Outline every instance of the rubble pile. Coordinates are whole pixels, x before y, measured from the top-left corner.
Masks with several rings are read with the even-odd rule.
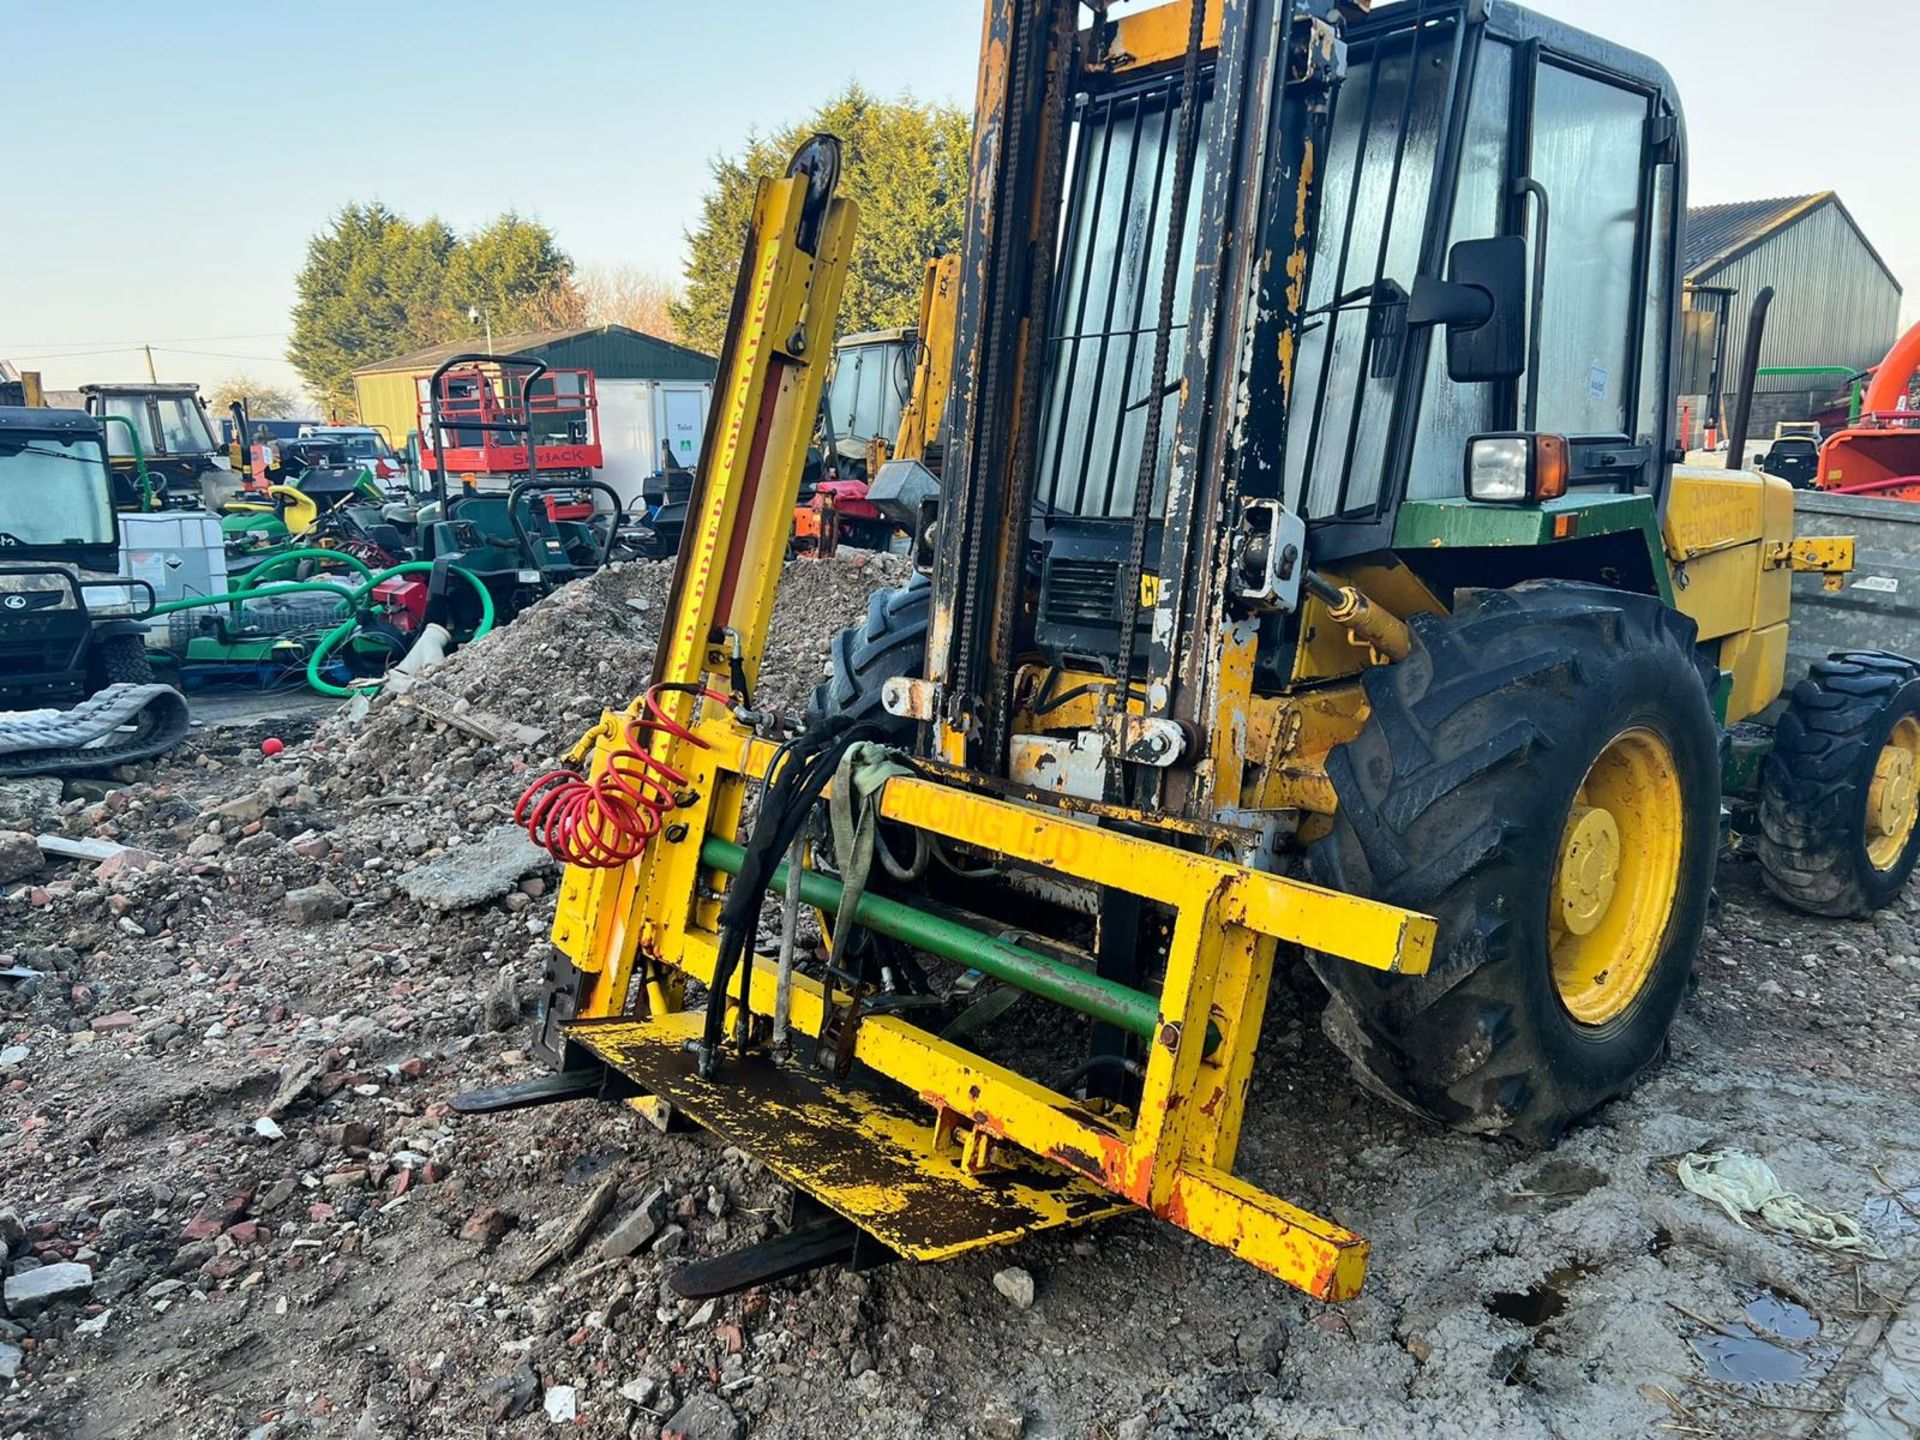
[[[155,1370],[141,1426],[175,1403],[186,1433],[281,1435],[472,1427],[562,1416],[593,1434],[730,1436],[770,1402],[760,1377],[831,1344],[852,1350],[860,1305],[838,1301],[788,1323],[797,1293],[687,1306],[663,1286],[666,1271],[686,1258],[761,1238],[777,1219],[783,1191],[744,1157],[695,1136],[661,1135],[627,1112],[536,1111],[468,1121],[451,1113],[452,1093],[534,1076],[531,1020],[552,917],[554,864],[504,821],[534,765],[545,769],[599,713],[645,687],[671,569],[641,562],[566,588],[400,693],[323,724],[311,742],[267,758],[252,735],[200,736],[165,765],[7,796],[10,870],[0,890],[0,1433],[82,1433],[76,1415],[111,1413],[97,1386],[73,1388],[62,1378],[80,1363],[140,1364],[145,1326],[183,1323],[297,1335],[271,1407],[208,1409],[192,1365]],[[878,556],[788,567],[758,700],[796,714],[820,678],[832,633],[863,615],[871,589],[905,582],[902,563]],[[348,1291],[405,1260],[422,1261],[368,1357],[315,1364],[357,1325]]]
[[[513,800],[532,776],[556,764],[607,708],[621,708],[647,685],[668,602],[673,566],[659,562],[635,562],[611,567],[544,600],[504,628],[458,652],[403,693],[386,693],[324,725],[308,751],[309,770],[323,802],[351,808],[356,815],[405,809],[422,801],[470,833],[507,818]],[[903,558],[845,551],[834,562],[790,562],[783,577],[755,699],[756,704],[798,716],[823,677],[832,635],[864,617],[871,591],[905,583],[911,570]]]

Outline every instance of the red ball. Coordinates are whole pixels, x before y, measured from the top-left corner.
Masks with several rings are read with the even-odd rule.
[[[284,742],[276,737],[269,737],[261,742],[260,749],[262,754],[269,757],[280,754],[285,748]]]

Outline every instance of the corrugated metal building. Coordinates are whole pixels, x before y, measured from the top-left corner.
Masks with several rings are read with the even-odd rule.
[[[695,464],[718,362],[697,351],[620,325],[530,332],[495,337],[494,354],[541,360],[553,367],[587,369],[594,373],[599,401],[599,427],[607,464],[601,476],[627,499],[638,493],[640,480],[659,466],[661,444],[672,444],[678,462],[689,467]],[[362,424],[384,426],[397,445],[418,428],[418,381],[454,355],[482,348],[471,339],[427,348],[364,366],[353,372],[357,409]]]
[[[1767,285],[1775,289],[1761,360],[1762,369],[1832,367],[1831,375],[1762,376],[1752,429],[1756,435],[1771,436],[1775,421],[1807,418],[1846,386],[1842,370],[1855,374],[1880,362],[1896,337],[1903,287],[1834,191],[1691,209],[1685,260],[1689,308],[1683,389],[1704,400],[1718,339],[1721,344],[1721,387],[1729,414],[1753,298]],[[1693,409],[1696,431],[1703,402]]]

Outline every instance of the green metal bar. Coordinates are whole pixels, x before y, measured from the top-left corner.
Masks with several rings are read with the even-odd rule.
[[[142,498],[142,513],[152,512],[154,505],[153,489],[144,454],[144,450],[137,428],[129,417],[104,413],[98,417],[102,424],[104,438],[106,423],[115,422],[125,426],[130,439]],[[107,447],[109,463],[111,461],[111,445]]]
[[[882,896],[862,894],[854,915],[860,925],[926,952],[971,967],[1023,991],[1111,1025],[1142,1040],[1153,1040],[1158,1026],[1158,1003],[1152,996],[1079,969],[1048,956],[995,939],[967,927]],[[818,909],[837,913],[844,891],[840,882],[828,875],[802,869],[800,898]],[[702,862],[729,875],[738,876],[746,858],[742,846],[710,836],[701,847]],[[785,892],[788,864],[781,862],[767,884],[770,891]],[[1208,1050],[1220,1041],[1216,1028],[1209,1025]]]

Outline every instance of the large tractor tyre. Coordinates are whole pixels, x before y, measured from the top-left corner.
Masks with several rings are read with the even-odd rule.
[[[904,587],[876,592],[870,599],[866,621],[839,631],[830,646],[831,668],[827,679],[815,689],[808,707],[809,720],[843,714],[855,721],[872,720],[885,725],[893,742],[903,744],[912,739],[915,721],[887,714],[882,697],[888,679],[923,677],[931,591],[929,577],[916,573]]]
[[[1803,912],[1828,917],[1866,917],[1892,903],[1905,887],[1920,856],[1920,673],[1920,664],[1883,652],[1846,652],[1816,663],[1792,693],[1761,776],[1758,853],[1765,882],[1774,894]]]
[[[1369,671],[1364,680],[1372,714],[1361,736],[1331,754],[1328,770],[1340,804],[1332,829],[1308,854],[1315,876],[1333,887],[1434,915],[1440,926],[1429,975],[1387,976],[1323,955],[1308,957],[1331,995],[1323,1024],[1370,1088],[1419,1113],[1455,1127],[1549,1146],[1581,1118],[1625,1091],[1665,1050],[1669,1027],[1688,989],[1714,882],[1721,798],[1717,727],[1692,622],[1653,599],[1571,582],[1534,582],[1509,590],[1463,594],[1455,615],[1415,619],[1416,652],[1401,664]]]
[[[95,694],[113,684],[152,684],[156,678],[143,636],[136,634],[112,634],[93,640],[87,662],[87,677],[90,693]]]

